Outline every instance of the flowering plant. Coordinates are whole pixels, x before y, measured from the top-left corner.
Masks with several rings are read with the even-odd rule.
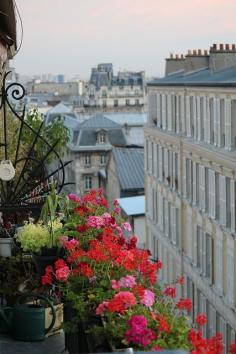
[[[196,319],[195,329],[190,327],[186,311],[190,310],[192,305],[191,300],[183,298],[176,300],[176,286],[183,286],[184,278],[180,277],[175,283],[167,286],[162,290],[157,281],[157,272],[163,266],[160,261],[153,262],[149,260],[150,252],[136,248],[136,237],[131,234],[128,238],[124,238],[124,230],[132,231],[130,225],[121,218],[119,206],[115,200],[113,210],[109,212],[107,203],[101,191],[93,191],[79,199],[76,195],[69,195],[70,203],[70,211],[68,219],[64,226],[61,242],[67,253],[66,261],[62,260],[57,261],[54,268],[47,268],[46,273],[42,278],[42,283],[46,286],[50,286],[55,283],[60,286],[66,300],[70,301],[77,312],[77,318],[84,320],[92,315],[101,316],[104,322],[104,333],[114,347],[132,347],[139,350],[153,350],[174,349],[179,348],[188,350],[193,354],[222,354],[223,349],[222,338],[220,334],[208,339],[204,338],[201,328],[206,324],[206,318],[204,314],[200,314]]]

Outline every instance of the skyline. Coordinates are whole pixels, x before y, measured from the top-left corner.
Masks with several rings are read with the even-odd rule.
[[[89,0],[85,2],[81,0],[56,1],[57,5],[51,0],[16,0],[17,5],[22,19],[24,32],[22,45],[14,60],[14,66],[17,72],[23,75],[42,74],[42,73],[63,74],[70,77],[78,75],[83,79],[89,79],[91,67],[103,62],[113,62],[115,72],[121,69],[136,71],[144,70],[147,76],[163,76],[166,57],[172,52],[176,54],[186,54],[189,49],[208,49],[214,43],[236,43],[234,35],[236,27],[234,20],[234,14],[236,10],[236,2],[232,0],[191,0],[168,0]],[[21,36],[20,23],[18,19],[18,43]]]

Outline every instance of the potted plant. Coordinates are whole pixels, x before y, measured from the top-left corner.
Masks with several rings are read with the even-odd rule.
[[[9,222],[4,223],[6,224],[0,223],[0,256],[3,257],[11,257],[12,253],[13,241],[14,229],[13,225]]]
[[[0,297],[5,299],[7,305],[10,306],[15,304],[15,300],[22,291],[26,289],[24,285],[26,281],[33,277],[33,272],[31,259],[27,257],[23,257],[19,254],[10,258],[0,257],[0,270],[1,268],[0,277]]]
[[[112,348],[128,348],[132,347],[137,350],[185,349],[191,353],[206,353],[223,354],[222,336],[218,334],[214,337],[207,339],[203,337],[201,328],[206,322],[206,316],[200,313],[196,320],[196,328],[191,328],[186,314],[192,305],[190,299],[182,299],[175,301],[177,286],[182,286],[184,279],[180,278],[174,283],[162,289],[157,282],[157,270],[162,267],[160,260],[154,263],[149,259],[150,251],[136,248],[136,237],[124,238],[124,230],[130,230],[131,226],[120,217],[120,210],[116,202],[113,211],[109,211],[106,201],[101,193],[93,190],[89,194],[79,198],[74,195],[68,196],[74,206],[63,229],[63,243],[67,256],[65,260],[60,259],[56,261],[53,267],[48,267],[42,281],[44,286],[59,288],[69,305],[65,314],[66,327],[76,331],[74,336],[66,335],[66,346],[70,353],[89,352],[102,352],[112,350]],[[109,342],[109,348],[105,345]]]
[[[21,245],[24,251],[32,253],[36,266],[37,271],[41,276],[44,272],[45,268],[48,264],[52,264],[55,260],[60,254],[61,250],[61,246],[59,240],[59,236],[61,235],[62,225],[62,221],[61,223],[62,216],[59,212],[60,208],[60,203],[62,199],[57,193],[55,185],[53,185],[49,194],[46,198],[43,206],[41,212],[40,218],[35,224],[33,220],[29,220],[18,232],[17,238]]]

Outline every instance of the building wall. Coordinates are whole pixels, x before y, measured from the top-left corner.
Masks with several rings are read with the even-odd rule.
[[[120,187],[117,175],[116,167],[114,161],[112,154],[111,156],[108,164],[107,171],[107,177],[106,194],[109,204],[113,205],[112,204],[114,200],[120,197],[120,192],[121,194]]]
[[[59,95],[79,95],[79,83],[75,82],[61,83],[42,82],[40,83],[32,83],[27,85],[27,92],[30,93],[56,93]]]
[[[235,314],[236,294],[235,213],[236,199],[235,130],[236,114],[235,107],[236,89],[210,88],[181,88],[171,87],[165,88],[148,86],[149,120],[148,125],[145,129],[145,175],[147,220],[147,242],[154,255],[162,260],[165,265],[160,277],[164,284],[170,282],[180,274],[184,274],[186,279],[185,294],[192,299],[194,305],[191,314],[194,319],[197,313],[204,312],[208,315],[209,320],[205,331],[205,335],[211,335],[218,331],[222,332],[226,346],[234,339],[236,329]]]
[[[68,181],[76,183],[75,185],[70,187],[71,191],[72,191],[79,195],[83,194],[92,188],[99,189],[99,177],[98,173],[100,169],[104,169],[108,160],[109,155],[109,151],[102,151],[100,152],[96,151],[72,152],[72,151],[67,155],[67,160],[71,159],[72,163],[68,167]],[[88,181],[87,177],[91,177],[91,187],[89,181]],[[100,159],[102,155],[104,158]]]
[[[146,233],[145,220],[145,216],[134,216],[133,219],[133,230],[134,234],[138,239],[138,244],[137,242],[138,247],[143,248],[147,247],[146,246]]]

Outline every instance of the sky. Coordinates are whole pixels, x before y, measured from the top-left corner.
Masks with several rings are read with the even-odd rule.
[[[147,77],[164,75],[165,59],[170,53],[179,54],[186,54],[189,49],[208,49],[214,43],[236,43],[236,23],[235,19],[236,7],[236,0],[15,0],[23,23],[23,32],[22,45],[14,60],[14,65],[18,73],[25,75],[48,73],[57,74],[64,74],[68,77],[78,76],[83,79],[89,79],[91,67],[103,62],[113,62],[115,72],[121,69],[137,71],[145,70]],[[21,42],[21,26],[18,18],[18,42]]]

